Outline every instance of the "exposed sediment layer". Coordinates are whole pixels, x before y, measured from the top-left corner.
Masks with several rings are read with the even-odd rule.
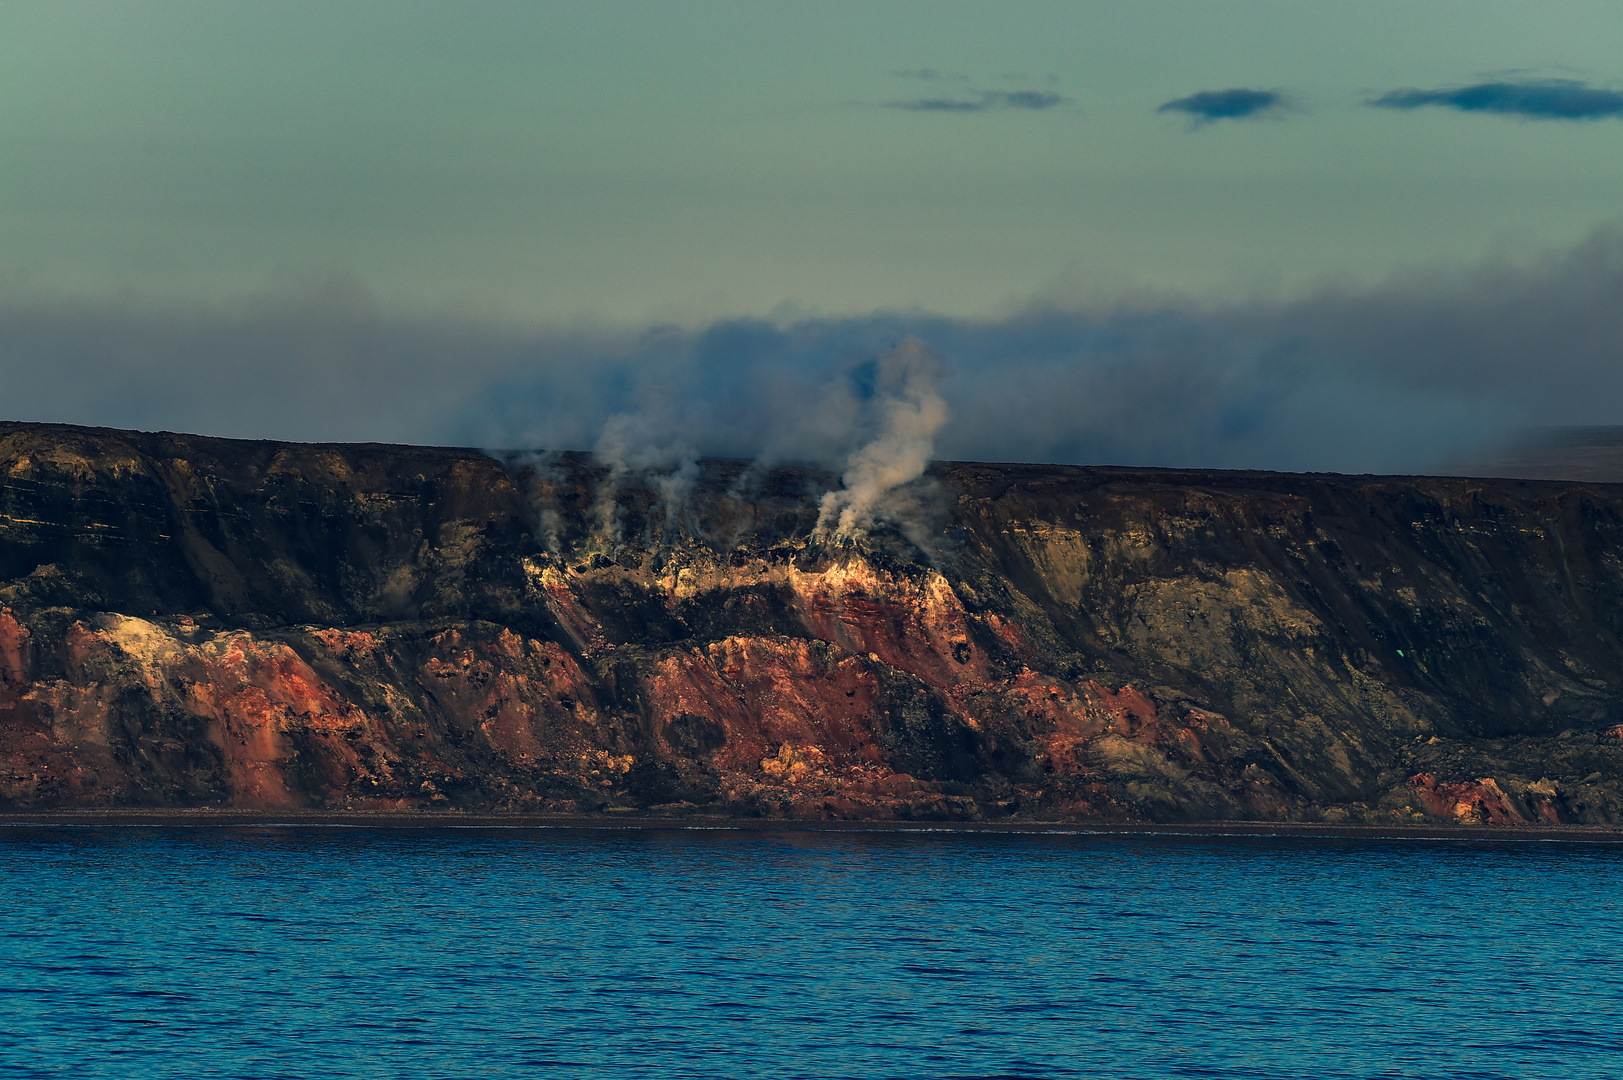
[[[856,546],[826,547],[810,537],[827,475],[712,461],[680,505],[662,491],[625,487],[585,456],[514,465],[463,449],[258,443],[41,425],[0,424],[0,809],[184,807],[535,814],[663,813],[854,820],[1445,822],[1526,828],[1623,820],[1623,487],[1515,481],[948,464],[932,469],[933,494],[902,529],[880,529]]]

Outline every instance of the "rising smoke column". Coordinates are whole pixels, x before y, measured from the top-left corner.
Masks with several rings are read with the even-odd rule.
[[[608,419],[594,449],[596,458],[610,467],[589,512],[593,539],[607,551],[617,551],[623,542],[618,494],[632,476],[651,480],[662,511],[662,540],[680,533],[686,520],[691,490],[699,475],[697,451],[681,436],[663,438],[659,420],[648,413],[622,413]]]
[[[922,476],[933,452],[935,437],[948,418],[947,405],[939,390],[943,367],[940,356],[916,338],[904,339],[878,361],[873,400],[879,414],[879,435],[850,455],[842,480],[844,488],[824,494],[814,535],[819,540],[848,543],[862,535],[882,513],[887,493]]]
[[[563,519],[553,501],[555,489],[566,483],[567,475],[561,464],[561,455],[555,451],[500,451],[486,450],[489,455],[503,462],[510,475],[517,476],[525,469],[529,470],[528,482],[525,486],[525,497],[535,517],[537,537],[546,551],[555,557],[561,555],[563,548],[562,535]]]

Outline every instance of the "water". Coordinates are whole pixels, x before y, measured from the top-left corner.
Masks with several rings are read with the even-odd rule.
[[[0,1075],[96,1077],[1314,1077],[1615,1077],[1623,1074],[1623,848],[1603,845],[1000,835],[624,831],[56,828],[0,828]]]

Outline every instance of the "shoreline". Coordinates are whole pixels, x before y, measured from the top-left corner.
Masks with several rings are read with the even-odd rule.
[[[401,831],[473,830],[694,831],[874,833],[956,833],[1237,838],[1299,838],[1383,840],[1405,842],[1555,842],[1623,845],[1623,827],[1597,825],[1497,826],[1226,821],[1176,822],[1110,822],[1069,819],[1007,819],[995,821],[822,820],[630,813],[583,815],[543,814],[486,814],[437,811],[349,811],[125,808],[80,810],[0,811],[0,829],[65,827],[106,828],[131,827],[221,829],[260,828],[332,828]]]

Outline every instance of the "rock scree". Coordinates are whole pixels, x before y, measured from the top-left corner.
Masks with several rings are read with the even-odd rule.
[[[817,539],[818,501],[839,479],[814,470],[706,460],[679,515],[659,491],[577,454],[499,458],[464,449],[278,443],[0,422],[0,810],[174,807],[694,815],[836,820],[1295,821],[1539,826],[1623,822],[1623,484],[936,463],[905,527],[879,524],[852,544]],[[596,529],[611,505],[614,535]]]

